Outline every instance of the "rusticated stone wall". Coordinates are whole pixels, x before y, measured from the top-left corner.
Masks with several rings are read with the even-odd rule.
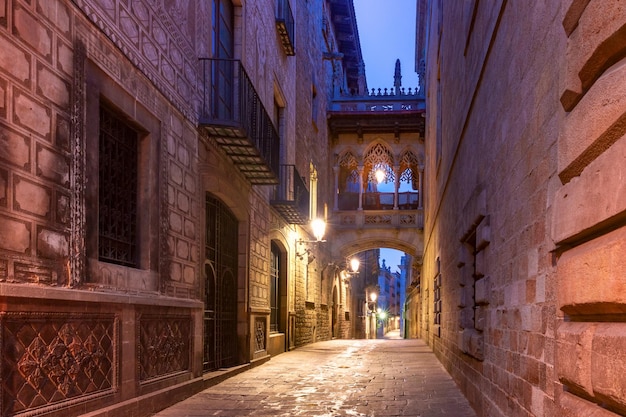
[[[505,1],[454,3],[433,2],[427,60],[429,97],[427,116],[427,166],[425,252],[421,286],[422,301],[429,314],[440,313],[433,304],[433,295],[439,295],[442,303],[440,334],[425,329],[430,344],[482,416],[626,416],[626,379],[624,261],[626,202],[623,183],[625,149],[624,102],[626,11],[619,1],[577,0],[526,3]],[[440,295],[431,279],[438,274],[438,258],[441,266]]]
[[[557,391],[558,414],[579,417],[595,413],[602,416],[626,415],[626,325],[623,320],[626,309],[626,297],[624,293],[626,236],[624,217],[626,210],[626,197],[624,184],[626,147],[626,99],[626,53],[623,46],[626,41],[626,10],[618,1],[571,1],[563,8],[561,34],[567,38],[561,52],[566,57],[561,68],[561,79],[557,92],[565,114],[558,133],[558,182],[554,199],[551,234],[557,246],[556,277],[558,285],[557,302],[560,320],[556,335],[556,374],[563,387]]]
[[[557,182],[558,131],[564,114],[559,102],[557,91],[565,56],[565,43],[561,23],[562,0],[530,3],[505,1],[433,2],[427,60],[427,115],[425,187],[425,253],[420,285],[422,312],[422,333],[481,416],[557,416],[557,397],[563,390],[556,371],[557,285],[553,254],[554,244],[550,234]]]
[[[3,377],[0,386],[1,415],[44,413],[48,415],[75,415],[145,395],[163,387],[188,381],[201,372],[201,344],[195,342],[200,321],[199,246],[202,222],[199,216],[197,150],[194,102],[196,49],[173,41],[181,33],[160,26],[179,20],[173,6],[150,6],[148,2],[135,2],[129,10],[124,2],[13,1],[0,1],[0,302],[3,311],[0,320]],[[140,196],[141,252],[138,269],[99,262],[92,246],[96,230],[93,216],[96,212],[94,162],[97,153],[97,108],[104,99],[142,131],[141,191]],[[157,62],[150,61],[148,51],[153,45],[165,48]]]

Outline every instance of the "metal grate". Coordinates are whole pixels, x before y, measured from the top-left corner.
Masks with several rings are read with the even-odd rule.
[[[100,106],[99,164],[99,198],[98,207],[99,229],[98,252],[100,260],[127,266],[137,267],[137,245],[136,241],[137,223],[137,163],[138,157],[137,132],[133,129],[119,117],[105,107]]]
[[[208,371],[237,364],[238,360],[237,331],[237,292],[238,224],[237,220],[224,204],[208,194],[206,200],[206,243],[205,247],[206,267],[204,330],[204,370]]]

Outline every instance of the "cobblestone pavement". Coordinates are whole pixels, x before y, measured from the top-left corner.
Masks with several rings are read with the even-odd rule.
[[[476,415],[449,375],[426,344],[420,340],[336,340],[316,343],[276,356],[266,363],[228,379],[156,414],[155,417],[255,416],[316,416],[321,417],[356,416],[475,417]]]

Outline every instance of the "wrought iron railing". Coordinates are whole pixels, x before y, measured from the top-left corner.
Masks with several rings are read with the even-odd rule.
[[[275,186],[271,203],[288,222],[292,224],[304,224],[308,223],[309,217],[309,192],[303,179],[294,165],[281,165],[279,173],[279,184]]]
[[[280,36],[286,54],[291,56],[295,55],[295,23],[292,11],[288,0],[276,0],[276,26]]]
[[[280,139],[271,119],[242,64],[239,60],[225,59],[202,58],[203,98],[200,116],[200,123],[225,151],[244,174],[255,184],[277,184],[279,163]]]

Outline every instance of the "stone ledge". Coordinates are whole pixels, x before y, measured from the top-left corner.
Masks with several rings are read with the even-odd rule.
[[[169,297],[154,293],[139,293],[135,294],[107,292],[89,291],[71,288],[63,288],[45,287],[33,285],[20,284],[0,283],[0,298],[21,298],[40,299],[50,301],[58,301],[118,304],[174,307],[196,309],[203,309],[204,304],[201,301]]]

